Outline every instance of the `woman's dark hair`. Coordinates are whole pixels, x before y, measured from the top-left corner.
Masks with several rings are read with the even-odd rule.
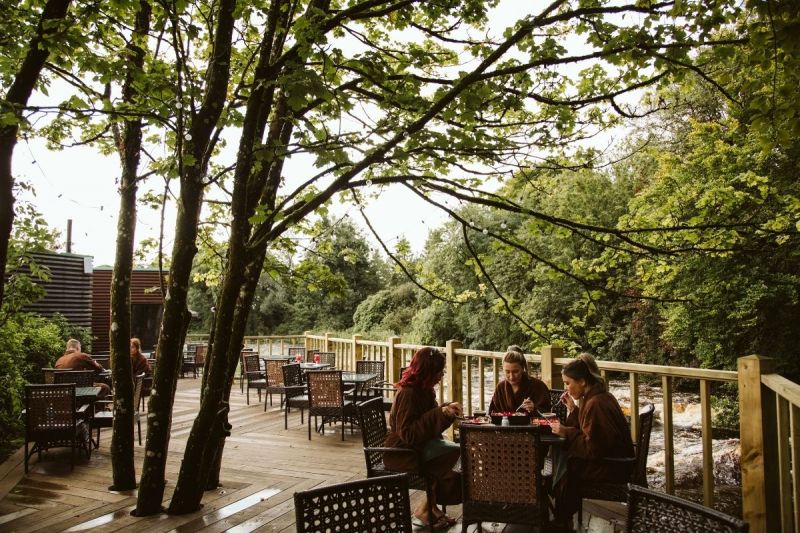
[[[503,363],[515,363],[520,365],[524,374],[527,375],[528,373],[527,361],[524,355],[522,350],[519,346],[515,345],[511,345],[505,354],[503,359]]]
[[[437,348],[425,347],[418,350],[414,355],[409,366],[405,371],[401,379],[396,385],[398,388],[407,386],[422,389],[432,389],[436,382],[437,375],[445,368],[445,357]]]
[[[586,353],[581,353],[577,358],[565,366],[561,373],[573,379],[583,379],[589,387],[598,383],[602,386],[603,390],[607,390],[605,381],[602,377],[594,357],[590,354]]]

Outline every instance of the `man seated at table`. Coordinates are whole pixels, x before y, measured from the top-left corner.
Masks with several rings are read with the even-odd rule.
[[[96,374],[104,372],[103,367],[88,354],[82,352],[80,342],[75,339],[69,339],[66,345],[65,352],[56,362],[54,367],[58,369],[71,370],[94,370]],[[108,384],[97,381],[94,386],[102,388],[99,395],[101,398],[110,395],[111,389]]]

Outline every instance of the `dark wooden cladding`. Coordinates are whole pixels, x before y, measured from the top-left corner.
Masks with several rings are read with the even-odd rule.
[[[50,279],[46,281],[41,281],[34,278],[34,282],[45,290],[45,295],[35,302],[24,307],[25,311],[36,313],[46,317],[50,317],[57,313],[61,314],[72,324],[89,328],[92,324],[91,306],[92,302],[92,280],[91,257],[71,254],[61,254],[42,252],[35,252],[30,255],[38,265],[45,267],[49,270]]]
[[[93,349],[95,353],[107,353],[109,349],[110,305],[110,294],[112,270],[104,268],[94,270],[92,286],[92,333],[95,338]],[[159,280],[159,271],[154,269],[136,269],[132,272],[131,287],[131,306],[146,305],[160,306],[163,301]],[[144,349],[149,349],[149,346],[143,346]],[[166,287],[166,273],[164,277]]]

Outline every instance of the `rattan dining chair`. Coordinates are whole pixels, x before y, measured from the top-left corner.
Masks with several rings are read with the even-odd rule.
[[[330,365],[330,368],[336,368],[336,352],[327,352],[317,351],[314,355],[314,359],[312,359],[312,362],[316,362],[316,356],[319,356],[319,363],[326,364]]]
[[[91,421],[90,427],[97,430],[96,439],[94,439],[94,447],[98,449],[100,438],[100,430],[103,428],[112,428],[115,414],[115,408],[116,402],[112,400],[95,402],[95,408],[102,404],[110,404],[111,409],[99,410],[96,409]],[[133,420],[137,425],[139,446],[142,444],[141,433],[140,407],[141,403],[141,397],[145,375],[141,374],[134,377],[133,405],[134,407],[133,416]]]
[[[267,383],[265,374],[261,369],[259,355],[245,355],[243,356],[246,385],[247,391],[246,395],[247,401],[247,405],[249,405],[249,393],[250,389],[256,389],[258,393],[259,404],[261,400],[261,391],[267,388]]]
[[[460,427],[463,505],[462,532],[466,532],[469,524],[485,522],[497,522],[544,527],[548,522],[547,497],[541,473],[543,465],[538,426],[518,426],[500,427],[492,425],[473,425],[465,424]]]
[[[635,458],[621,458],[611,457],[597,459],[615,469],[628,469],[631,473],[630,478],[622,482],[582,481],[579,487],[581,499],[588,499],[625,502],[628,497],[628,483],[641,486],[647,488],[647,461],[654,414],[654,404],[646,404],[639,412],[639,434],[634,444]],[[578,516],[579,526],[582,526],[582,503],[578,508]]]
[[[308,400],[307,389],[299,363],[289,363],[282,366],[285,402],[284,403],[284,415],[285,429],[288,429],[288,416],[291,408],[296,408],[300,409],[301,415],[301,425],[304,421],[304,412],[308,407]]]
[[[413,456],[417,463],[417,471],[407,472],[409,487],[413,489],[426,491],[428,506],[428,516],[433,516],[431,503],[435,500],[431,480],[424,475],[424,471],[419,453],[413,449],[389,447],[384,446],[387,434],[386,416],[383,409],[382,398],[375,398],[357,405],[359,425],[361,429],[363,446],[365,457],[367,477],[371,478],[398,474],[398,472],[387,469],[383,461],[384,452],[393,452]]]
[[[61,384],[74,383],[78,387],[89,387],[94,386],[95,378],[95,372],[92,370],[62,370],[56,369],[53,375],[53,384]]]
[[[369,400],[376,397],[382,397],[382,391],[379,387],[387,385],[384,376],[385,362],[377,360],[362,360],[356,362],[356,373],[365,374],[375,374],[376,377],[358,387],[355,391],[353,399],[357,402],[361,402]],[[387,398],[387,400],[391,406],[391,400]]]
[[[748,524],[737,518],[693,502],[677,497],[631,484],[628,489],[627,526],[627,533],[671,533],[675,532],[690,533],[746,533],[749,529]]]
[[[410,503],[408,491],[408,481],[405,475],[393,475],[376,478],[346,482],[300,492],[294,494],[296,522],[295,526],[298,533],[325,533],[342,531],[408,533],[412,532]]]
[[[288,347],[287,351],[289,359],[294,360],[298,354],[301,356],[301,360],[305,358],[306,351],[305,347]]]
[[[269,395],[269,406],[273,405],[272,395],[276,393],[280,395],[280,401],[279,405],[283,408],[285,389],[283,367],[286,363],[286,359],[265,359],[266,388],[264,389],[265,395]],[[265,397],[264,410],[266,413],[267,405],[266,398]]]
[[[77,406],[74,383],[68,384],[42,384],[25,386],[25,424],[24,469],[27,475],[30,457],[36,452],[40,461],[42,451],[57,447],[71,447],[71,468],[74,469],[76,449],[85,451],[88,460],[91,456],[90,432],[86,421],[89,405]],[[29,443],[33,443],[33,447],[29,450]]]
[[[324,435],[325,423],[340,420],[342,424],[341,433],[341,438],[344,442],[345,424],[349,419],[352,434],[353,430],[353,418],[357,416],[355,405],[352,401],[345,399],[342,378],[342,370],[318,370],[306,372],[309,404],[308,411],[308,439],[311,440],[311,419],[313,415],[316,429]],[[317,425],[318,417],[321,417],[321,424]]]

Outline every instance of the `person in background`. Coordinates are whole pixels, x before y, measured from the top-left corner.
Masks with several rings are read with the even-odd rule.
[[[75,339],[69,339],[66,344],[65,352],[55,363],[54,368],[69,370],[94,370],[96,375],[104,372],[103,367],[88,354],[82,352],[80,342]],[[105,397],[111,394],[111,388],[107,383],[97,382],[93,384],[102,389],[98,397]]]
[[[503,371],[506,378],[499,382],[490,403],[489,412],[514,412],[524,410],[529,413],[533,413],[537,410],[541,412],[549,412],[551,408],[549,390],[545,383],[536,378],[529,376],[527,362],[520,347],[513,345],[508,348],[503,360]]]
[[[133,373],[133,377],[143,373],[147,376],[152,376],[152,370],[148,361],[141,351],[141,340],[135,337],[130,339],[130,354]]]
[[[463,411],[459,403],[449,403],[439,406],[436,401],[434,387],[444,376],[445,356],[434,348],[425,347],[417,351],[401,379],[395,386],[398,390],[389,416],[390,430],[385,441],[386,446],[414,449],[424,462],[424,470],[433,480],[435,501],[431,502],[433,516],[428,516],[428,502],[424,497],[414,511],[414,516],[426,526],[431,525],[436,529],[452,526],[456,521],[438,508],[436,504],[451,505],[462,503],[460,473],[452,470],[460,456],[460,448],[456,443],[443,439],[442,434]],[[409,472],[418,470],[416,456],[395,452],[385,452],[384,463],[388,470]]]
[[[584,353],[563,368],[562,375],[566,390],[561,400],[566,404],[569,416],[563,425],[556,421],[551,424],[552,432],[567,439],[566,458],[566,469],[560,469],[554,466],[554,491],[556,506],[556,518],[560,525],[569,527],[580,502],[579,492],[580,484],[586,480],[596,481],[623,482],[630,478],[630,468],[617,466],[613,467],[597,460],[604,457],[634,457],[635,453],[628,423],[616,398],[610,393],[593,357],[589,354]],[[555,470],[559,470],[565,474],[559,476]]]

